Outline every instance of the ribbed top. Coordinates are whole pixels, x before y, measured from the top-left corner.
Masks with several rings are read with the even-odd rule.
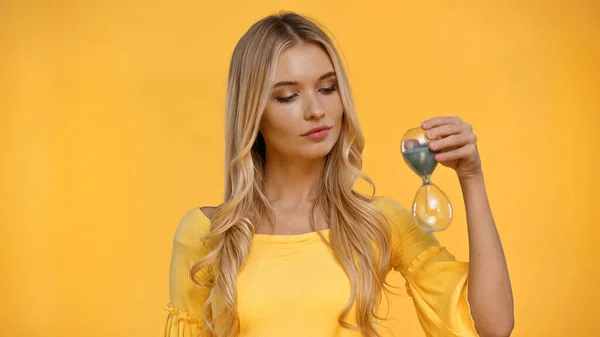
[[[257,234],[253,236],[249,253],[237,277],[237,307],[241,324],[241,337],[268,337],[293,336],[332,337],[361,336],[360,332],[343,329],[338,322],[338,316],[347,303],[350,295],[350,284],[349,279],[329,248],[316,232],[292,235],[268,234]],[[456,260],[431,234],[423,233],[414,225],[411,214],[390,198],[379,197],[374,202],[389,220],[392,227],[393,250],[391,258],[393,268],[402,273],[406,280],[407,289],[412,297],[422,325],[428,336],[476,336],[467,299],[468,264]],[[207,252],[198,239],[209,230],[210,221],[199,208],[195,207],[186,214],[180,222],[175,235],[170,268],[170,302],[165,309],[169,312],[165,333],[166,337],[195,337],[202,326],[201,315],[202,305],[210,293],[195,286],[189,277],[189,267]],[[212,305],[212,314],[216,316],[222,309],[222,304],[218,301]],[[356,325],[354,306],[345,321]],[[330,229],[320,230],[325,239],[329,239]],[[223,326],[217,326],[217,332],[222,331]]]

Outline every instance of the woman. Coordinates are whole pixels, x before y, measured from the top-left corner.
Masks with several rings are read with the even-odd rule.
[[[512,295],[505,259],[488,203],[476,143],[471,127],[456,117],[438,117],[424,122],[422,126],[434,141],[431,147],[442,152],[435,156],[437,161],[456,170],[461,184],[467,209],[470,246],[470,264],[458,261],[432,236],[415,227],[410,213],[389,197],[364,197],[352,189],[358,178],[369,179],[361,173],[363,140],[343,66],[330,38],[312,21],[291,12],[265,18],[253,25],[237,44],[230,63],[226,114],[226,157],[224,202],[219,207],[196,207],[183,216],[175,235],[170,274],[170,299],[165,336],[310,336],[381,336],[377,313],[387,274],[393,268],[403,275],[424,330],[428,336],[509,336],[513,325]]]

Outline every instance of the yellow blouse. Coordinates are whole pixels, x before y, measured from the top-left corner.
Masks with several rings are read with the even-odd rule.
[[[350,285],[347,275],[330,250],[321,240],[316,231],[297,235],[279,235],[257,234],[253,236],[249,254],[237,277],[238,306],[241,328],[240,337],[282,337],[286,336],[335,337],[361,336],[360,332],[342,328],[338,322],[338,315],[349,299]],[[424,233],[415,226],[410,213],[395,201],[387,197],[378,197],[373,202],[390,221],[392,226],[393,248],[391,260],[393,268],[404,276],[408,293],[412,297],[419,320],[427,336],[478,336],[475,330],[467,297],[468,263],[457,261],[436,239],[433,235]],[[201,310],[209,292],[196,286],[189,277],[190,266],[207,252],[198,239],[209,230],[210,221],[199,208],[195,207],[186,213],[179,223],[174,238],[170,269],[170,303],[164,308],[168,313],[164,337],[196,337],[202,326]],[[355,325],[354,307],[345,319]],[[329,230],[321,230],[325,237],[329,236]],[[219,308],[212,307],[213,313],[219,312]]]

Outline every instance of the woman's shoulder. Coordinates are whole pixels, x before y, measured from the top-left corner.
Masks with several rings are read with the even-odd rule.
[[[197,207],[209,221],[211,220],[213,215],[217,208],[216,206],[199,206]]]
[[[395,199],[388,196],[377,196],[372,200],[373,205],[377,207],[380,212],[387,218],[391,226],[392,232],[395,237],[401,236],[415,227],[411,211],[406,208]]]
[[[393,198],[383,195],[374,197],[372,202],[374,206],[375,206],[383,213],[387,216],[397,216],[405,214],[409,211],[404,207],[397,201]]]
[[[200,242],[201,237],[209,232],[211,219],[216,207],[204,206],[195,206],[187,211],[180,219],[175,232],[174,241],[191,246],[197,246]]]

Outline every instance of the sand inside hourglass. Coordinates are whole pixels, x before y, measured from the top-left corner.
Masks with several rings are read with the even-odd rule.
[[[429,143],[424,143],[411,148],[407,149],[402,153],[405,159],[413,171],[419,175],[423,178],[432,174],[437,164],[437,161],[435,161],[434,156],[437,152],[435,152],[429,149]]]

